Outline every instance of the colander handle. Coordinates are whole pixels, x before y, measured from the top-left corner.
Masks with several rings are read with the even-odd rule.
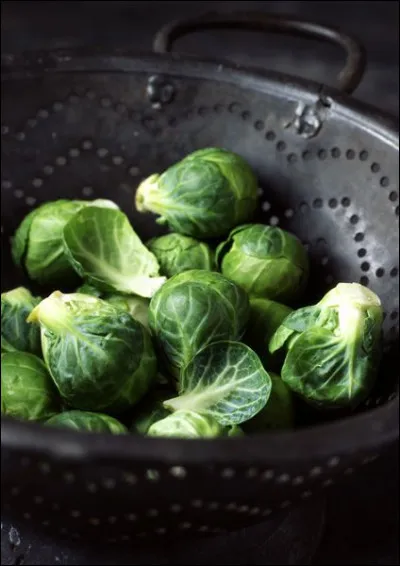
[[[173,44],[178,38],[196,31],[207,29],[241,29],[271,32],[311,39],[326,41],[342,47],[346,53],[346,60],[344,66],[338,75],[336,88],[350,94],[357,88],[363,76],[366,65],[366,59],[364,47],[353,38],[336,29],[308,21],[264,13],[250,12],[216,13],[212,12],[190,19],[175,20],[167,24],[156,33],[153,43],[154,52],[162,54],[170,52]]]

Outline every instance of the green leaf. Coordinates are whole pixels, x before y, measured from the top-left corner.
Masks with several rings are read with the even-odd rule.
[[[106,208],[89,207],[77,212],[64,228],[64,245],[67,256],[77,273],[86,279],[88,283],[106,292],[116,291],[120,293],[137,295],[149,298],[163,285],[167,278],[159,276],[159,266],[155,257],[143,244],[131,226],[126,215],[120,211]]]
[[[43,424],[50,426],[71,429],[75,431],[95,433],[126,434],[128,433],[127,428],[120,422],[116,419],[110,416],[105,414],[86,411],[70,410],[53,416]]]
[[[39,297],[33,297],[29,290],[23,287],[19,287],[1,294],[1,343],[2,351],[19,351],[28,352],[40,356],[42,354],[41,349],[40,332],[39,328],[28,324],[27,319],[32,310],[41,300]]]
[[[164,406],[171,410],[188,410],[213,417],[222,425],[230,425],[239,424],[251,418],[261,410],[267,402],[271,391],[271,380],[257,355],[247,346],[239,342],[222,341],[211,344],[200,351],[184,369],[180,378],[181,387],[179,397],[165,401]]]

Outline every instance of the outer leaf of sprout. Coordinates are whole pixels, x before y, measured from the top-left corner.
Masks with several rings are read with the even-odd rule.
[[[55,415],[46,421],[45,425],[56,427],[71,429],[75,431],[97,433],[123,434],[127,434],[128,432],[127,428],[120,422],[116,419],[110,416],[105,414],[86,411],[70,410],[59,414]]]

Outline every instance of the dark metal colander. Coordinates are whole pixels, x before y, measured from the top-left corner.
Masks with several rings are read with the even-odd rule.
[[[2,508],[14,516],[30,520],[52,532],[118,542],[140,536],[186,533],[213,533],[248,525],[314,496],[379,456],[398,436],[397,356],[399,283],[398,276],[398,193],[399,171],[398,134],[390,119],[352,100],[340,91],[350,92],[358,85],[363,69],[362,51],[353,40],[322,26],[256,15],[215,16],[168,26],[156,37],[156,55],[137,56],[121,53],[110,56],[60,52],[32,53],[22,57],[2,56],[2,170],[1,174],[2,288],[7,289],[24,282],[10,261],[9,240],[23,217],[37,204],[59,198],[105,197],[115,200],[130,216],[135,228],[145,241],[159,231],[152,218],[133,211],[133,191],[141,179],[164,168],[197,148],[220,145],[243,155],[256,171],[262,188],[261,220],[296,233],[307,246],[312,263],[310,300],[314,300],[338,281],[359,281],[379,294],[385,309],[385,355],[377,389],[358,415],[297,431],[265,434],[248,438],[193,441],[78,434],[2,419]],[[335,41],[347,49],[347,62],[337,90],[283,75],[163,54],[176,35],[205,26],[241,26],[296,33]]]

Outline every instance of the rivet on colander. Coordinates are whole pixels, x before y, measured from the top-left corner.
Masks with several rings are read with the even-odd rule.
[[[70,148],[68,152],[68,153],[71,158],[75,158],[79,157],[80,153],[80,150],[77,148]]]
[[[155,482],[159,480],[160,478],[160,474],[157,470],[151,469],[145,471],[145,478],[149,481]]]
[[[16,189],[13,194],[14,194],[15,198],[21,199],[24,195],[24,191],[20,189]]]
[[[67,528],[63,527],[61,527],[59,531],[61,535],[62,533],[63,535],[67,534],[68,532]]]
[[[128,535],[121,535],[120,540],[123,541],[128,541],[132,538]]]
[[[328,487],[334,484],[333,480],[329,478],[327,479],[322,482],[322,486],[324,487]]]
[[[55,112],[61,111],[62,110],[64,106],[62,102],[57,102],[59,101],[55,102],[54,102],[52,107]]]
[[[1,183],[1,189],[6,190],[7,190],[12,188],[12,184],[11,181],[7,180],[2,180]]]
[[[123,162],[124,161],[122,156],[113,156],[112,159],[112,163],[113,161],[114,165],[121,165]]]
[[[23,512],[23,518],[27,520],[29,520],[33,517],[32,516],[29,512],[25,512],[24,514]]]
[[[262,203],[261,207],[264,212],[266,212],[270,210],[271,208],[271,204],[267,201],[266,201]]]
[[[1,128],[1,134],[4,135],[8,134],[9,132],[9,127],[5,125],[2,125]]]
[[[170,474],[174,477],[178,479],[182,479],[185,478],[187,474],[187,470],[182,466],[174,466],[170,468]]]
[[[237,505],[236,503],[232,502],[228,504],[225,507],[226,510],[228,511],[232,511],[236,510],[238,506]]]
[[[56,165],[59,166],[65,166],[67,164],[67,160],[65,156],[57,156],[55,160]]]
[[[133,513],[128,513],[130,514],[125,515],[126,520],[130,521],[132,522],[137,520],[137,516]]]
[[[163,527],[160,527],[155,529],[155,533],[159,535],[165,535],[167,533],[167,529]]]
[[[34,206],[36,204],[37,200],[35,197],[28,196],[27,198],[26,196],[25,203],[29,206]]]
[[[350,467],[348,469],[347,467],[344,471],[345,476],[346,475],[350,475],[354,473],[354,469]]]
[[[98,490],[98,488],[96,484],[92,482],[88,482],[86,487],[88,492],[91,493],[96,493]]]
[[[217,510],[219,507],[219,503],[217,502],[211,502],[208,504],[208,508],[211,510]]]
[[[192,526],[193,525],[189,522],[184,522],[179,524],[179,528],[185,530],[190,529]]]
[[[17,487],[12,487],[10,491],[10,494],[14,497],[19,495],[20,493],[20,489]]]
[[[44,502],[44,498],[41,496],[36,496],[33,498],[35,503],[39,505],[43,503]]]
[[[191,505],[196,508],[200,508],[203,507],[203,501],[199,499],[198,499],[191,501]]]
[[[23,132],[18,132],[15,135],[15,139],[16,137],[17,141],[21,141],[25,140],[26,136],[27,135]]]
[[[71,516],[71,517],[75,518],[79,518],[81,516],[81,512],[78,510],[72,510],[70,514]]]
[[[91,518],[90,518],[88,522],[93,526],[98,526],[100,524],[100,520],[98,518],[94,517],[93,517]]]
[[[245,513],[249,511],[249,506],[245,505],[242,505],[238,507],[238,512],[241,513]]]
[[[59,504],[55,503],[53,504],[52,505],[52,509],[56,511],[60,509],[60,508]]]
[[[280,508],[283,509],[287,508],[292,505],[292,502],[288,500],[283,501],[280,505]]]
[[[272,509],[268,508],[264,510],[263,509],[262,516],[267,516],[271,515],[272,511]]]
[[[117,517],[113,516],[109,516],[107,519],[108,523],[113,524],[115,524],[117,520]]]
[[[48,176],[49,176],[54,173],[54,167],[50,165],[45,165],[43,168],[43,173]]]

